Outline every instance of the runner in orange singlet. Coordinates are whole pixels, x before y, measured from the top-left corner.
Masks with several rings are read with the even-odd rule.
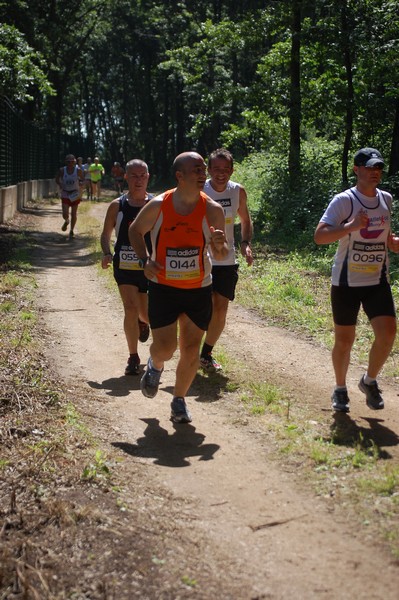
[[[172,358],[179,342],[180,356],[176,370],[175,383],[171,405],[171,421],[186,424],[192,420],[185,401],[185,397],[199,367],[199,347],[212,315],[211,265],[208,250],[210,246],[213,256],[223,260],[228,251],[225,233],[224,213],[222,207],[202,192],[206,179],[206,166],[203,158],[195,152],[186,152],[177,156],[173,164],[177,187],[154,198],[142,209],[129,229],[130,242],[140,260],[149,283],[149,318],[153,336],[148,363],[141,381],[141,391],[147,397],[152,398],[157,394],[164,362]],[[148,256],[144,236],[151,231],[152,255]],[[179,341],[177,335],[179,325]]]

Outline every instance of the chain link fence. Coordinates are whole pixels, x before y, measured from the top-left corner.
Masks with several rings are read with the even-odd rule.
[[[86,139],[63,135],[58,140],[54,131],[36,126],[21,117],[8,99],[0,96],[0,188],[20,183],[25,181],[54,178],[57,171],[64,163],[64,157],[69,152],[78,156],[87,157]]]

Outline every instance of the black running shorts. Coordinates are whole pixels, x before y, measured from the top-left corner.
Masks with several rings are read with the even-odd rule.
[[[390,285],[387,281],[377,285],[360,287],[338,286],[331,286],[331,301],[334,323],[341,326],[356,325],[360,306],[362,306],[369,320],[379,316],[396,316],[394,302]]]
[[[238,279],[238,264],[232,265],[217,265],[212,267],[212,290],[227,298],[231,301],[233,301],[235,297],[235,290]]]
[[[120,269],[114,266],[113,268],[113,272],[115,280],[118,285],[132,285],[137,287],[140,293],[147,293],[148,289],[148,280],[145,276],[143,270],[128,270]]]
[[[212,314],[212,287],[208,286],[204,288],[188,289],[181,289],[154,283],[149,281],[149,301],[148,310],[151,329],[161,328],[170,325],[175,322],[181,314],[186,314],[197,327],[205,331],[207,330]]]

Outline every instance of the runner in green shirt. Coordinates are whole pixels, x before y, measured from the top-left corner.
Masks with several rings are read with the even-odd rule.
[[[91,177],[93,200],[99,200],[101,191],[101,178],[106,173],[101,163],[99,163],[99,158],[95,157],[93,162],[89,168],[89,172]]]

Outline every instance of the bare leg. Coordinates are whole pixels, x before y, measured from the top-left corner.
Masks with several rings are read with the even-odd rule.
[[[346,377],[349,366],[351,350],[355,339],[356,326],[345,326],[335,325],[335,341],[332,353],[332,359],[336,380],[336,385],[341,387],[346,386]]]
[[[150,354],[152,361],[154,367],[159,370],[162,370],[164,366],[164,362],[171,359],[177,347],[177,322],[164,327],[158,328],[152,330],[152,336],[153,340],[150,346]]]
[[[69,205],[65,203],[62,203],[62,214],[64,221],[64,222],[61,229],[63,230],[61,231],[66,231],[67,227],[69,223]]]
[[[138,343],[139,333],[138,320],[140,301],[139,296],[143,295],[139,294],[137,286],[127,285],[119,285],[119,290],[122,300],[124,308],[124,330],[129,350],[129,354],[136,354],[138,349]]]
[[[148,310],[148,294],[146,293],[140,293],[138,294],[139,300],[139,317],[142,322],[149,323]]]
[[[199,350],[201,341],[204,331],[199,328],[184,314],[179,317],[179,338],[180,358],[177,365],[174,392],[174,396],[186,397],[185,396],[195,376],[199,366]]]
[[[224,329],[225,326],[229,303],[229,299],[216,292],[213,292],[212,297],[213,307],[212,316],[205,338],[205,343],[211,346],[215,345]]]
[[[376,379],[379,373],[387,359],[392,349],[396,334],[396,318],[389,316],[380,316],[371,320],[371,324],[374,332],[375,338],[370,350],[369,356],[368,373],[369,377]]]
[[[73,232],[76,224],[77,218],[78,204],[73,204],[71,207],[71,224],[70,231]]]

